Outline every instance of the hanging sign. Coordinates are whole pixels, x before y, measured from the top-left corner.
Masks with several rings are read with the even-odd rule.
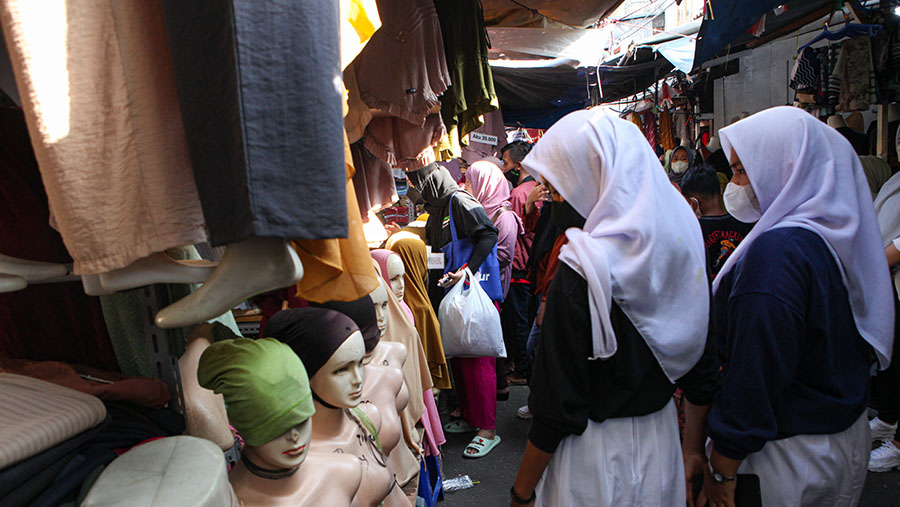
[[[469,134],[470,141],[477,142],[494,146],[498,145],[498,137],[475,132]]]

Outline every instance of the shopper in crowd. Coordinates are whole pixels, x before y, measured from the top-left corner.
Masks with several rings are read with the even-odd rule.
[[[690,208],[661,172],[652,149],[634,124],[597,110],[572,112],[550,128],[523,163],[530,173],[541,176],[560,208],[554,208],[553,219],[570,240],[561,250],[559,267],[550,287],[532,374],[529,407],[534,416],[524,456],[512,491],[512,501],[519,504],[536,498],[536,506],[678,504],[685,498],[684,465],[672,395],[677,381],[691,401],[700,406],[710,404],[717,385],[715,349],[707,346],[709,301],[700,228]],[[699,426],[685,438],[692,455],[702,453],[703,439]]]
[[[473,245],[471,256],[464,265],[473,272],[477,271],[497,243],[498,231],[480,203],[469,194],[460,190],[447,170],[433,162],[422,169],[406,173],[411,185],[419,190],[425,202],[425,210],[430,214],[426,224],[426,243],[431,246],[432,252],[438,252],[453,239],[448,223],[451,208],[458,238],[467,238]],[[496,410],[496,362],[494,358],[454,358],[450,361],[458,398],[461,419],[449,423],[443,428],[450,433],[478,432],[465,451],[466,457],[478,458],[486,455],[501,441],[495,430]],[[429,280],[429,297],[436,312],[444,296],[444,289],[436,284],[444,276],[444,269],[430,271]],[[449,279],[444,287],[450,287],[463,279],[464,271],[462,267],[455,271],[448,271]]]
[[[699,217],[700,224],[707,255],[707,266],[712,277],[716,275],[729,257],[752,229],[752,224],[740,221],[726,211],[716,170],[710,166],[703,164],[688,170],[682,181],[681,191]]]
[[[675,184],[679,188],[684,175],[689,168],[692,167],[696,158],[696,152],[691,148],[683,146],[679,146],[672,150],[671,156],[668,159],[665,168],[671,182]]]
[[[501,320],[508,353],[514,361],[515,371],[510,376],[510,382],[516,384],[524,384],[529,376],[530,364],[526,350],[527,340],[534,314],[533,293],[527,270],[528,254],[534,239],[534,231],[526,229],[525,233],[518,236],[513,259],[510,288],[503,305]],[[530,151],[533,145],[522,141],[515,141],[502,148],[503,164],[507,174],[519,174],[510,195],[511,209],[524,224],[526,220],[526,204],[529,194],[538,183],[534,178],[521,168],[521,162]],[[534,210],[539,209],[539,202]]]
[[[738,473],[758,475],[763,505],[857,505],[864,486],[870,443],[866,414],[869,374],[876,358],[884,368],[891,359],[894,314],[887,266],[868,187],[858,158],[845,138],[809,114],[792,107],[775,107],[752,116],[720,131],[720,139],[735,172],[724,202],[731,213],[744,220],[758,219],[758,223],[721,269],[713,288],[718,348],[724,363],[724,384],[709,413],[708,422],[712,448],[699,504],[733,505]]]
[[[518,215],[512,210],[509,199],[510,193],[507,182],[500,168],[491,162],[485,160],[473,163],[468,173],[467,190],[480,202],[498,230],[497,253],[504,298],[508,296],[510,289],[510,280],[513,269],[513,258],[518,237],[524,234],[522,223]],[[506,358],[497,358],[496,365],[498,401],[509,399],[509,390],[506,378]],[[511,346],[507,341],[507,352]]]
[[[877,416],[870,421],[871,438],[873,443],[884,442],[871,452],[868,469],[873,472],[886,472],[900,467],[900,433],[897,422],[900,417],[900,374],[898,374],[900,350],[896,345],[900,330],[900,319],[896,319],[894,333],[895,344],[891,365],[886,369],[879,372],[874,380],[873,406],[878,412]],[[887,260],[893,276],[897,280],[900,263],[900,200],[900,172],[889,179],[882,187],[875,200],[874,204]],[[896,315],[900,302],[895,288],[893,303]]]

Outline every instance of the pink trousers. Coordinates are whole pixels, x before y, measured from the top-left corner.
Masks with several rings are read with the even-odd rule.
[[[495,428],[497,400],[495,358],[488,357],[486,358],[453,358],[449,361],[451,366],[462,418],[470,425],[477,428],[490,430]]]

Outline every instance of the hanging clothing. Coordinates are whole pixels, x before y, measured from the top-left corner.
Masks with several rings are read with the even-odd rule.
[[[398,197],[396,186],[391,166],[373,155],[360,143],[353,143],[351,147],[355,172],[352,179],[360,214],[364,222],[368,222],[369,212],[377,212],[397,201]]]
[[[721,145],[726,152],[734,150],[742,162],[762,210],[762,216],[751,232],[724,265],[713,285],[714,292],[723,278],[760,235],[774,228],[799,227],[812,231],[821,237],[837,263],[847,290],[856,326],[863,337],[875,350],[882,368],[889,366],[893,341],[893,318],[893,306],[887,266],[874,209],[870,204],[870,191],[857,156],[848,142],[834,130],[803,111],[789,107],[775,107],[752,116],[720,131]],[[792,161],[790,165],[772,164],[771,160]]]
[[[368,294],[378,286],[378,276],[372,266],[365,237],[363,233],[362,222],[352,182],[354,171],[349,145],[344,135],[346,158],[346,176],[343,190],[348,224],[348,234],[346,238],[317,240],[303,240],[293,241],[292,245],[304,266],[304,277],[297,285],[297,296],[306,300],[322,303],[333,300],[344,301],[355,301]],[[336,199],[340,194],[335,193],[330,198]]]
[[[554,125],[523,161],[526,170],[547,180],[586,221],[583,230],[571,228],[565,232],[570,242],[561,249],[560,260],[582,275],[589,284],[592,342],[589,357],[608,359],[616,353],[617,343],[609,318],[611,301],[615,300],[636,325],[668,378],[673,382],[687,373],[702,356],[707,332],[709,305],[705,255],[699,224],[687,203],[659,169],[658,159],[648,144],[642,141],[641,132],[628,122],[598,111],[578,111],[569,114]],[[691,301],[690,309],[670,303],[676,301]]]
[[[840,92],[837,110],[842,111],[850,111],[867,110],[871,104],[876,102],[875,91],[875,80],[872,56],[871,41],[869,37],[862,36],[845,40],[841,43],[841,51],[835,71],[840,80]]]
[[[671,114],[668,109],[660,112],[659,117],[659,127],[658,125],[660,142],[664,150],[671,150],[675,148],[675,141],[674,128]]]
[[[500,275],[504,298],[508,293],[512,272],[517,238],[525,232],[520,218],[512,209],[509,200],[510,192],[508,183],[500,168],[492,162],[484,161],[478,161],[471,165],[467,173],[467,187],[471,189],[472,193],[482,205],[498,231],[497,248],[497,254],[500,270]]]
[[[451,85],[440,98],[441,104],[441,113],[450,141],[446,144],[455,158],[461,156],[458,147],[466,136],[483,124],[482,115],[498,109],[499,103],[495,91],[488,56],[489,43],[480,0],[435,0],[435,6],[438,13]]]
[[[442,344],[439,323],[428,296],[428,284],[427,255],[424,241],[409,233],[400,232],[390,237],[386,246],[400,256],[406,267],[404,301],[413,313],[415,325],[424,349],[433,385],[441,390],[451,388],[449,371]]]
[[[684,467],[679,439],[674,402],[670,399],[663,409],[648,415],[611,419],[601,422],[589,421],[584,433],[568,436],[559,446],[550,461],[536,489],[535,506],[559,507],[582,505],[601,506],[678,504],[677,499],[684,503],[685,493]]]
[[[346,183],[344,169],[342,96],[340,59],[339,10],[337,2],[310,2],[301,8],[280,2],[264,8],[238,1],[190,3],[168,0],[163,5],[182,114],[196,181],[211,242],[214,246],[241,241],[253,236],[282,238],[288,240],[311,240],[348,237],[348,203],[340,197]]]
[[[491,156],[499,155],[502,149],[507,143],[505,128],[501,111],[499,109],[485,114],[482,117],[484,124],[471,132],[467,145],[461,147],[462,153],[462,158],[471,162],[484,159]],[[486,140],[477,140],[472,138],[471,133],[476,133],[483,134],[497,139],[494,145],[489,143],[494,140],[490,138]]]
[[[655,148],[658,143],[658,137],[656,117],[652,109],[643,112],[642,117],[643,115],[642,122],[644,135],[651,148]]]
[[[398,167],[406,171],[417,170],[436,161],[434,149],[445,132],[439,113],[427,116],[422,125],[417,125],[395,117],[376,117],[371,120],[365,130],[364,146],[373,154],[392,167]]]
[[[378,262],[378,266],[383,279],[388,286],[391,297],[394,297],[393,287],[391,287],[391,282],[387,265],[388,259],[391,255],[397,255],[396,253],[385,249],[377,249],[371,251],[372,257]],[[404,313],[415,326],[415,318],[411,310],[405,301],[401,299],[398,301]],[[402,262],[402,258],[398,255],[398,259]],[[404,285],[406,276],[404,272]],[[405,295],[405,288],[404,290],[404,297]]]
[[[421,127],[432,110],[439,102],[438,97],[451,85],[438,16],[432,0],[379,0],[378,12],[382,25],[374,34],[345,72],[354,72],[362,100],[370,107],[406,121],[414,126]]]
[[[404,315],[399,303],[391,294],[390,286],[381,279],[379,281],[388,294],[388,312],[387,327],[382,336],[383,341],[403,344],[408,352],[407,358],[402,368],[403,376],[409,392],[409,403],[400,414],[404,438],[407,444],[415,453],[419,454],[423,453],[422,441],[416,427],[425,411],[424,399],[422,393],[429,392],[433,386],[422,346],[412,322]],[[378,271],[376,259],[370,260]]]
[[[141,258],[168,248],[206,241],[204,219],[193,178],[173,74],[161,7],[156,3],[129,1],[87,5],[75,10],[64,3],[45,6],[23,1],[9,0],[0,7],[0,17],[31,138],[56,226],[74,262],[75,274],[96,274],[124,267]]]

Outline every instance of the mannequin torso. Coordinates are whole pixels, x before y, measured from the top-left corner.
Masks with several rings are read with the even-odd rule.
[[[244,507],[255,507],[282,506],[286,507],[332,505],[352,505],[354,497],[360,489],[363,467],[355,457],[348,455],[310,452],[296,473],[283,479],[266,479],[253,474],[246,467],[243,462],[238,463],[229,474],[229,480],[237,496]]]

